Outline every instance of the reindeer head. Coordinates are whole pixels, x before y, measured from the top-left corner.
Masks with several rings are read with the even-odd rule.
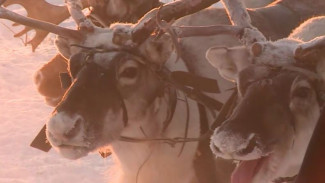
[[[242,182],[268,182],[280,177],[293,176],[298,170],[301,163],[311,135],[319,117],[321,104],[318,99],[319,95],[318,91],[319,81],[314,73],[305,70],[286,68],[281,69],[264,66],[252,65],[237,73],[237,80],[239,96],[238,104],[231,116],[219,128],[215,129],[214,133],[211,138],[211,148],[216,155],[223,158],[239,160],[240,162],[233,174],[232,179],[233,183]]]
[[[301,43],[300,41],[291,39],[284,39],[274,42],[269,41],[263,42],[256,42],[250,45],[246,46],[239,46],[230,48],[224,47],[213,47],[209,49],[206,53],[206,58],[214,67],[218,69],[219,73],[224,77],[230,80],[235,81],[237,73],[245,68],[251,64],[262,64],[274,66],[283,66],[292,64],[296,63],[294,56],[294,51],[299,43]]]
[[[306,45],[299,40],[283,39],[275,42],[259,41],[260,35],[255,32],[254,27],[247,30],[254,34],[246,34],[245,28],[241,38],[246,45],[240,47],[228,48],[217,47],[209,49],[206,55],[210,63],[215,67],[224,78],[236,82],[239,95],[236,108],[229,118],[220,127],[216,128],[211,138],[210,147],[216,156],[240,161],[232,176],[232,183],[248,183],[271,182],[277,178],[292,176],[299,171],[301,164],[314,128],[320,115],[320,109],[323,103],[322,92],[323,80],[316,73],[317,69],[314,64],[311,68],[301,63],[306,60]],[[251,27],[250,22],[242,24],[242,18],[248,16],[238,16],[233,8],[239,5],[237,0],[225,2],[234,24]],[[315,63],[320,63],[320,54],[316,57],[312,57]],[[318,46],[323,45],[318,41]],[[302,56],[301,60],[296,59]],[[245,10],[241,8],[240,12]]]
[[[89,152],[117,140],[123,131],[130,125],[141,125],[142,122],[147,122],[151,120],[156,120],[158,107],[165,94],[165,90],[164,84],[157,74],[155,70],[160,68],[164,63],[172,50],[171,43],[166,35],[157,40],[149,39],[135,49],[127,50],[122,50],[116,45],[106,52],[102,53],[90,53],[80,52],[71,56],[69,63],[69,70],[73,80],[72,84],[65,94],[61,102],[56,108],[52,116],[47,124],[47,136],[52,145],[65,157],[74,159],[79,158],[85,155]],[[112,40],[110,45],[106,43],[100,46],[107,47],[113,45]]]

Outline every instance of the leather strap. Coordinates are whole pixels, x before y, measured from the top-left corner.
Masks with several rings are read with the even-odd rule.
[[[198,147],[195,156],[195,158],[193,162],[195,173],[198,179],[198,183],[217,183],[216,170],[215,158],[211,151],[209,146],[210,140],[210,138],[206,138],[203,140],[199,141]],[[204,106],[202,104],[198,104],[199,113],[200,117],[200,135],[204,135],[205,134],[209,131],[209,127],[206,110]]]
[[[196,75],[188,72],[180,71],[175,71],[171,73],[172,76],[176,82],[183,85],[192,87],[197,90],[204,92],[213,93],[220,93],[220,90],[218,85],[217,80],[209,78]]]

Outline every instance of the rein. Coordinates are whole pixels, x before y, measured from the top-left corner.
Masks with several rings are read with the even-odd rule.
[[[181,137],[169,138],[136,138],[132,137],[120,136],[119,140],[121,141],[128,142],[137,143],[152,142],[152,141],[165,143],[169,144],[173,147],[174,145],[178,143],[191,142],[197,142],[202,141],[208,139],[212,135],[215,128],[221,125],[221,123],[227,119],[232,112],[236,105],[237,97],[237,91],[234,91],[232,94],[223,106],[218,115],[216,119],[211,126],[207,132],[197,138],[185,138]]]

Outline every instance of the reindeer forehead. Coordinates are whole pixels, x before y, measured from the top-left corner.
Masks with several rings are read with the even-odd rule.
[[[271,42],[259,43],[261,45],[262,53],[255,58],[255,62],[261,64],[265,64],[275,66],[281,66],[290,64],[295,63],[294,55],[293,55],[297,44],[297,40],[283,39],[275,42]]]
[[[251,66],[246,68],[239,73],[239,83],[238,83],[240,87],[243,85],[248,85],[251,83],[264,80],[272,80],[272,82],[268,84],[275,86],[274,87],[278,85],[291,85],[292,81],[298,76],[303,79],[311,83],[312,83],[317,80],[317,78],[314,73],[306,69],[292,66],[282,67],[273,67],[262,65],[253,65]]]
[[[95,53],[93,56],[93,62],[102,67],[106,69],[108,69],[113,61],[116,60],[118,55],[120,54],[116,52],[110,52],[108,53]]]
[[[83,46],[92,47],[100,47],[107,48],[118,47],[122,45],[130,45],[132,44],[131,37],[131,24],[126,24],[116,23],[118,24],[114,24],[108,29],[100,28],[96,28],[93,33],[88,33],[87,36],[86,40],[82,43]]]
[[[126,65],[124,64],[130,65],[138,63],[144,65],[145,63],[145,62],[140,56],[134,55],[130,53],[126,52],[108,52],[106,53],[97,53],[93,54],[91,63],[92,62],[93,62],[101,67],[105,69],[108,69],[112,67],[112,64],[117,67],[120,66],[124,67]],[[129,60],[135,61],[131,63],[129,62],[125,62]]]

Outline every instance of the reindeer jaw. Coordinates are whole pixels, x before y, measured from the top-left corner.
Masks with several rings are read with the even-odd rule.
[[[79,159],[88,155],[89,151],[86,147],[71,146],[67,145],[63,145],[59,147],[58,150],[62,156],[68,159],[74,160]]]

